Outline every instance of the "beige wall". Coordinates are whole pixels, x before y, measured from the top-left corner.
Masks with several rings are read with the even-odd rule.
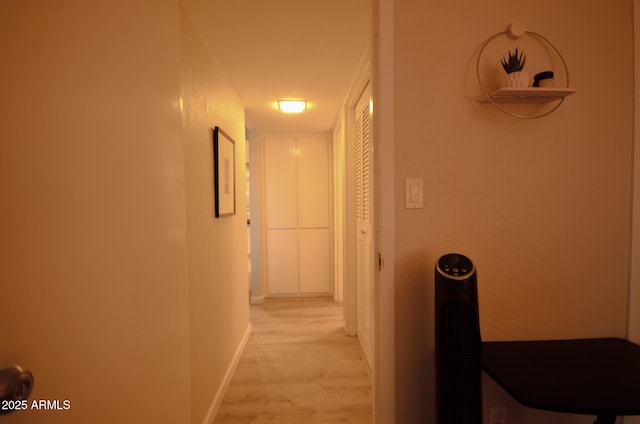
[[[192,423],[202,423],[209,411],[222,383],[229,366],[249,324],[248,306],[249,302],[245,186],[245,143],[244,108],[237,96],[186,14],[181,12],[182,91],[187,225],[187,256],[189,284],[189,322],[192,406]],[[234,139],[236,152],[236,214],[230,217],[214,218],[213,151],[213,126],[219,126]]]
[[[35,375],[34,399],[70,400],[70,411],[25,411],[7,418],[12,422],[173,423],[202,422],[222,393],[223,380],[248,329],[247,255],[244,208],[244,108],[175,0],[90,2],[9,1],[0,6],[0,52],[4,58],[0,73],[0,129],[1,217],[0,284],[3,306],[0,310],[0,368],[15,363],[29,368]],[[237,140],[238,215],[218,220],[213,217],[212,126],[219,125]]]
[[[35,375],[34,399],[70,399],[70,411],[28,411],[5,418],[11,423],[141,423],[185,423],[190,421],[185,243],[184,168],[180,112],[178,106],[180,81],[179,22],[176,0],[115,0],[110,2],[6,0],[0,8],[0,80],[0,177],[0,222],[2,238],[0,254],[0,323],[0,367],[16,363],[29,367]]]
[[[482,337],[486,340],[608,336],[625,336],[629,263],[633,125],[632,19],[631,0],[605,4],[593,1],[579,3],[543,1],[538,3],[497,0],[481,3],[466,0],[450,3],[395,0],[394,58],[396,205],[395,214],[397,423],[434,422],[433,267],[439,255],[453,251],[469,255],[478,267]],[[469,78],[478,48],[487,37],[503,29],[514,20],[522,20],[529,29],[550,38],[563,54],[571,72],[572,86],[578,90],[553,115],[537,120],[517,120],[493,111],[491,105],[479,105],[473,98],[473,78]],[[425,178],[425,209],[404,210],[402,196],[406,177]]]

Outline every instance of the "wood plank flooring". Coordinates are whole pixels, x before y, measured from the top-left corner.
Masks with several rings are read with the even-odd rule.
[[[305,298],[301,299],[269,299],[264,304],[251,306],[253,330],[215,420],[214,424],[301,424],[312,423],[335,424],[341,423],[372,424],[372,388],[366,365],[363,361],[357,338],[344,335],[342,309],[329,298]]]

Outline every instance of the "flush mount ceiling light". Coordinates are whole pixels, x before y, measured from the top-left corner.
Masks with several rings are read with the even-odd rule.
[[[303,100],[278,100],[278,105],[280,110],[285,113],[300,113],[306,110],[307,106],[307,102]]]

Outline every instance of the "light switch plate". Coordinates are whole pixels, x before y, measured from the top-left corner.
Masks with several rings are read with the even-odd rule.
[[[424,198],[423,187],[423,178],[405,178],[405,208],[409,209],[422,208],[424,207],[423,196]]]

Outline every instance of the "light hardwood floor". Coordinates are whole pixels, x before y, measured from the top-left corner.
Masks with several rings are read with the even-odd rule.
[[[214,423],[219,424],[299,424],[314,423],[333,424],[341,423],[372,424],[372,389],[368,372],[356,338],[345,335],[343,329],[342,306],[336,305],[331,298],[307,298],[303,299],[283,299],[267,300],[264,304],[251,306],[253,331],[241,358]]]

